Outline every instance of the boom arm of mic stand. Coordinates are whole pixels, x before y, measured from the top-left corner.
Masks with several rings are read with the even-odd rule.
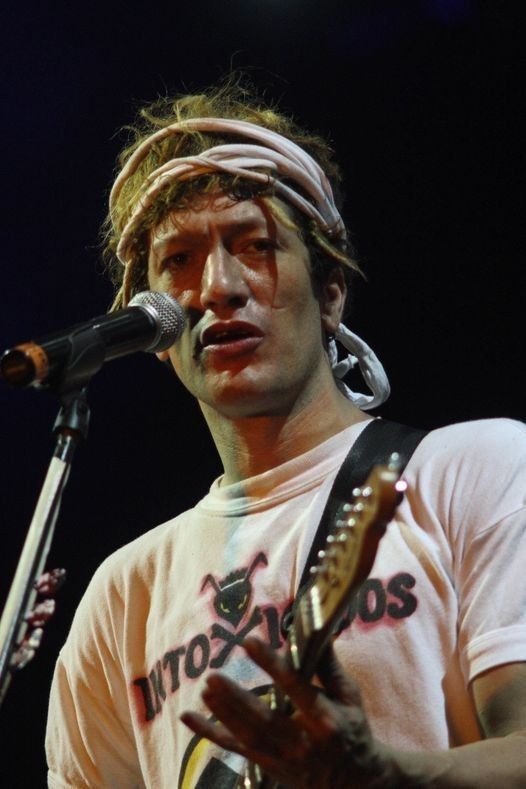
[[[13,672],[27,663],[17,658],[17,650],[21,649],[28,630],[28,624],[25,619],[37,596],[35,584],[42,573],[50,549],[63,491],[67,481],[74,452],[79,440],[86,437],[89,423],[90,412],[86,397],[86,389],[62,393],[62,406],[53,429],[57,437],[55,448],[30,526],[0,621],[0,706],[8,689]],[[30,643],[29,648],[39,646],[36,639],[34,645]]]

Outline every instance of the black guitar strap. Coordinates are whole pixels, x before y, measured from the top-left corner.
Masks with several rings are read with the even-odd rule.
[[[362,485],[374,465],[386,463],[393,452],[398,452],[400,469],[402,472],[414,451],[427,432],[394,422],[382,419],[374,419],[363,430],[351,448],[340,468],[334,482],[306,561],[296,596],[297,602],[311,580],[310,568],[317,563],[318,552],[324,547],[328,536],[337,520],[343,515],[343,505],[349,503],[353,489]]]

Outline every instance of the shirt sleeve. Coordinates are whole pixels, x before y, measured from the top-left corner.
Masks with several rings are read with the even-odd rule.
[[[447,511],[448,538],[453,549],[453,576],[458,598],[458,639],[461,668],[467,683],[482,672],[505,663],[526,661],[526,425],[510,420],[485,420],[453,426],[452,433],[457,435],[458,445],[450,458],[447,473],[449,481],[448,501],[442,502]]]
[[[46,750],[48,762],[48,786],[52,789],[110,787],[144,787],[135,746],[118,638],[120,613],[115,593],[108,593],[108,586],[100,583],[100,578],[96,574],[78,609],[67,641],[58,658],[51,690],[46,737]]]
[[[461,665],[467,683],[486,670],[506,663],[526,661],[526,508],[521,508],[491,526],[475,537],[467,548],[457,578],[457,585],[459,592],[459,641]]]

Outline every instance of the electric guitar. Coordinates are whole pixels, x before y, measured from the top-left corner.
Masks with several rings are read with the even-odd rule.
[[[343,517],[336,522],[334,532],[327,538],[326,547],[318,553],[319,563],[311,569],[312,582],[297,603],[288,634],[288,648],[289,658],[296,671],[306,680],[310,680],[315,673],[318,661],[330,639],[337,629],[352,596],[369,574],[375,559],[379,543],[407,486],[400,476],[397,463],[398,457],[394,452],[388,465],[375,466],[362,487],[354,490],[352,504],[343,505]],[[276,789],[279,785],[275,780],[264,774],[260,767],[250,761],[238,785],[238,789]],[[287,709],[287,699],[279,699],[275,691],[271,694],[270,707]]]

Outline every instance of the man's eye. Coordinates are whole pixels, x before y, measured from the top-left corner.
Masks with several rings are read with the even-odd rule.
[[[271,239],[265,238],[251,240],[245,246],[243,251],[250,252],[262,252],[275,251],[277,248],[277,243]]]
[[[177,269],[181,268],[188,262],[190,255],[186,252],[178,252],[166,258],[162,261],[161,266],[162,270],[169,269]]]

